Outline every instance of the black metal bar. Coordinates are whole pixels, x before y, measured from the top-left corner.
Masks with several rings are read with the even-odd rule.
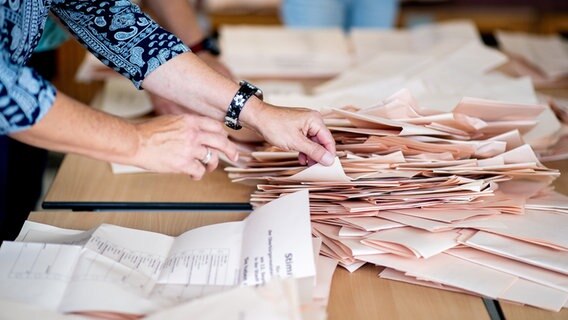
[[[249,203],[231,202],[223,202],[219,203],[205,202],[201,203],[197,202],[120,202],[81,202],[45,201],[41,204],[43,209],[61,209],[77,211],[119,210],[198,210],[203,210],[207,211],[212,210],[241,211],[249,211],[253,209]]]
[[[483,302],[491,320],[505,320],[505,317],[498,301],[488,298],[482,298]]]

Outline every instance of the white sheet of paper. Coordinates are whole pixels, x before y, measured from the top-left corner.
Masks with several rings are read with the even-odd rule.
[[[137,90],[129,80],[122,77],[114,77],[106,80],[103,88],[101,109],[104,111],[117,116],[127,118],[135,118],[147,114],[153,110],[153,107],[150,100],[144,91]]]
[[[115,163],[111,163],[111,169],[114,175],[115,174],[121,174],[142,173],[146,173],[150,171],[134,166],[126,165]]]
[[[94,230],[90,230],[86,231],[69,229],[60,228],[49,225],[26,220],[15,241],[22,242],[48,243],[53,244],[65,244],[84,245],[88,240]]]
[[[255,77],[318,77],[335,75],[349,67],[351,60],[346,39],[341,29],[295,29],[276,26],[223,26],[220,31],[220,46],[223,53],[221,58],[234,73],[240,76]],[[257,54],[262,51],[262,55]]]
[[[75,265],[79,257],[81,250],[81,246],[72,246],[52,244],[30,243],[4,241],[0,249],[0,298],[12,301],[34,305],[51,310],[58,310],[68,284],[72,277]]]
[[[134,314],[147,314],[173,302],[227,289],[229,286],[262,284],[273,278],[300,278],[305,285],[299,290],[311,298],[315,273],[315,266],[310,225],[308,191],[300,191],[278,199],[254,211],[243,221],[212,225],[191,230],[176,238],[161,234],[109,225],[102,225],[94,231],[83,249],[77,246],[27,243],[23,242],[5,242],[0,251],[0,288],[18,287],[24,281],[34,280],[34,285],[26,285],[30,290],[1,290],[0,298],[7,298],[28,302],[39,303],[45,307],[65,312],[86,311],[124,312]],[[50,236],[75,236],[74,232],[63,229],[35,226],[27,230],[50,230]],[[50,272],[57,271],[52,278]],[[29,235],[26,231],[22,237]]]
[[[350,39],[353,44],[358,63],[366,60],[384,52],[416,52],[428,50],[443,42],[460,43],[471,41],[480,41],[477,29],[473,22],[466,20],[456,20],[442,23],[421,25],[408,30],[395,30],[355,29],[351,30],[350,35]]]
[[[285,280],[274,280],[269,282],[264,286],[256,288],[250,287],[240,287],[217,294],[212,295],[168,309],[157,312],[147,317],[148,320],[168,319],[173,320],[184,320],[190,318],[196,318],[210,320],[220,320],[231,319],[238,320],[242,319],[251,320],[271,319],[282,320],[297,320],[301,319],[297,288],[293,278]]]
[[[26,303],[12,301],[0,299],[0,320],[27,319],[57,320],[86,320],[86,317],[75,315],[67,315],[59,313],[59,312]]]
[[[253,211],[245,220],[246,224],[244,231],[242,250],[243,275],[242,284],[247,285],[261,284],[274,277],[289,278],[287,277],[299,278],[314,277],[315,273],[309,212],[309,204],[308,191],[299,191],[276,200]]]

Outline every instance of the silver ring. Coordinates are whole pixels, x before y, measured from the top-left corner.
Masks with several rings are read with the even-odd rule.
[[[207,146],[207,153],[204,157],[204,158],[199,161],[204,165],[205,165],[210,161],[212,157],[212,153],[210,149]]]

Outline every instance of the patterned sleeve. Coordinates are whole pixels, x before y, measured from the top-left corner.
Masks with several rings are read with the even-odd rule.
[[[39,121],[48,111],[54,103],[56,92],[53,86],[39,75],[31,68],[11,63],[10,60],[0,57],[0,135],[17,132],[29,128]]]
[[[52,10],[75,36],[99,59],[104,63],[131,80],[137,88],[140,88],[145,77],[165,62],[179,54],[189,50],[179,39],[159,26],[151,19],[140,11],[139,7],[126,0],[113,1],[73,0],[54,0]]]

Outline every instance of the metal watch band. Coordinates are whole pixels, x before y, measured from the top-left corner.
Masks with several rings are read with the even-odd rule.
[[[228,108],[225,118],[225,125],[231,129],[238,130],[242,128],[239,122],[239,116],[243,107],[251,96],[254,95],[262,100],[262,92],[260,89],[244,80],[239,82],[240,86],[239,90],[235,94]]]

